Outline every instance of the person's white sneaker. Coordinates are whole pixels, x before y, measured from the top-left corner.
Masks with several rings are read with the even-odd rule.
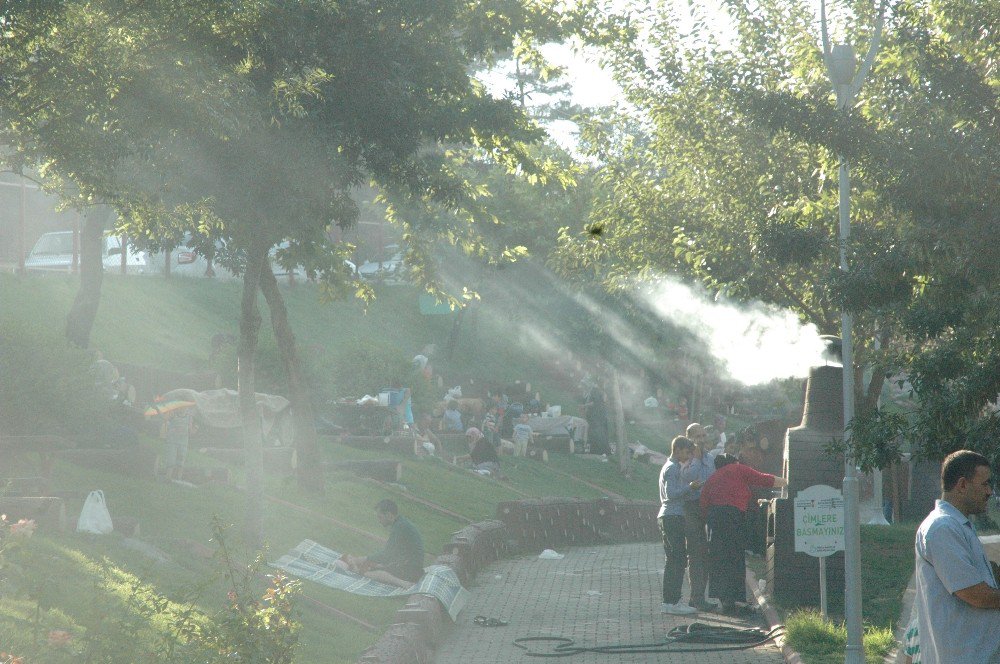
[[[683,603],[672,604],[662,603],[660,612],[673,615],[690,615],[698,613],[697,609]]]

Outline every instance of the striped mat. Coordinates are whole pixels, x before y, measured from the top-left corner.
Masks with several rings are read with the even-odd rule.
[[[467,602],[468,592],[462,587],[454,570],[444,565],[432,565],[426,568],[424,576],[415,584],[407,589],[385,584],[357,575],[335,566],[334,562],[342,555],[311,540],[303,540],[293,549],[269,565],[302,579],[316,582],[326,586],[365,596],[380,597],[394,597],[415,594],[430,595],[438,599],[454,621]]]

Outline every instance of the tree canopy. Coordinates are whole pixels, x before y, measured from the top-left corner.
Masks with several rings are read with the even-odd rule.
[[[35,167],[74,201],[110,203],[119,213],[119,229],[151,247],[172,245],[185,231],[197,235],[207,248],[224,239],[243,273],[240,357],[240,395],[244,413],[250,510],[260,502],[260,437],[253,411],[258,289],[265,294],[290,375],[298,374],[294,342],[267,258],[269,249],[285,239],[291,243],[281,260],[303,262],[311,272],[333,288],[347,276],[341,255],[330,251],[326,231],[331,224],[350,225],[358,213],[351,189],[372,182],[449,208],[472,207],[478,192],[449,167],[441,146],[470,145],[504,168],[537,169],[524,145],[542,134],[513,101],[493,98],[470,73],[474,61],[510,49],[516,40],[548,39],[562,29],[552,3],[535,1],[337,2],[98,0],[43,3],[25,0],[5,3],[0,58],[5,70],[0,86],[0,134],[12,149],[6,159],[13,168]],[[293,378],[297,411],[309,419],[306,387]],[[312,458],[300,459],[303,468],[319,468]]]
[[[999,305],[991,287],[996,263],[990,233],[997,220],[997,108],[996,33],[997,2],[895,2],[875,66],[854,107],[838,112],[821,58],[816,20],[809,7],[783,0],[765,0],[750,7],[738,2],[724,3],[735,27],[735,42],[723,44],[696,20],[691,36],[682,34],[677,16],[657,7],[624,19],[611,17],[594,31],[594,40],[603,45],[627,101],[608,117],[596,118],[585,131],[585,147],[602,164],[599,177],[609,194],[597,204],[584,232],[565,232],[558,264],[565,272],[588,273],[614,289],[631,277],[677,272],[725,296],[764,301],[791,308],[825,332],[836,334],[841,306],[857,312],[858,366],[876,363],[875,378],[857,422],[858,457],[864,465],[883,465],[898,452],[897,435],[906,434],[924,455],[935,457],[967,445],[995,454],[996,418],[982,410],[998,391],[996,321]],[[837,155],[844,155],[852,165],[852,234],[848,274],[837,271]],[[882,379],[897,372],[910,378],[921,407],[911,420],[874,408]],[[844,37],[863,51],[873,31],[875,3],[854,4],[845,10]]]

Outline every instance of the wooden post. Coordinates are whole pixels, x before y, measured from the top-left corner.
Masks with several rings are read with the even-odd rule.
[[[120,266],[122,275],[127,275],[128,237],[125,233],[120,236]]]
[[[71,265],[71,272],[76,275],[79,271],[80,238],[80,220],[78,212],[74,217],[73,230],[73,249]]]
[[[624,476],[629,476],[629,459],[627,437],[625,429],[625,422],[622,401],[622,395],[620,377],[617,369],[612,369],[612,391],[614,396],[615,406],[615,424],[617,443],[617,453],[619,464],[619,470]]]

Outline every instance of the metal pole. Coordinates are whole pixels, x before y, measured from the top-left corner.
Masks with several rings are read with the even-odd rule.
[[[845,620],[847,631],[847,645],[845,653],[845,664],[864,664],[861,600],[859,582],[861,574],[860,565],[860,541],[859,486],[857,470],[848,452],[845,459],[845,476],[843,482],[845,517]],[[854,416],[854,398],[855,390],[853,352],[853,317],[845,308],[842,312],[843,403],[844,437],[846,449],[850,449],[848,427]],[[840,248],[840,269],[845,273],[848,269],[847,252],[850,233],[850,191],[849,168],[846,157],[841,156],[839,176]]]
[[[845,622],[847,633],[845,664],[864,664],[862,617],[862,604],[860,590],[860,528],[858,472],[848,453],[845,457],[845,476],[843,482],[845,522]],[[848,108],[859,91],[863,81],[871,69],[878,49],[888,0],[880,0],[874,34],[866,56],[858,69],[853,47],[842,43],[831,48],[827,26],[826,0],[820,0],[822,42],[824,59],[836,96],[837,107],[842,110]],[[854,415],[853,319],[845,306],[842,316],[843,397],[845,449],[850,450],[848,428]],[[840,255],[840,270],[848,272],[848,243],[850,236],[850,191],[849,168],[846,156],[841,153],[839,179]]]
[[[873,501],[876,507],[876,514],[869,520],[868,525],[890,525],[884,514],[884,499],[883,474],[881,469],[877,468],[873,471]],[[874,350],[880,349],[880,335],[876,334],[873,343]],[[877,400],[877,405],[881,406],[881,395]],[[871,381],[869,380],[868,384],[870,390]]]
[[[821,611],[821,615],[824,621],[828,618],[827,584],[826,571],[826,556],[822,556],[818,558],[819,562],[820,603]]]

